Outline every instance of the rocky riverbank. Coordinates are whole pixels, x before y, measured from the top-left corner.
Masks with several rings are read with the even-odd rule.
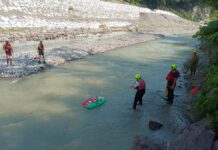
[[[18,52],[14,49],[15,53],[13,58],[14,64],[13,66],[7,66],[5,63],[5,59],[4,55],[0,55],[0,78],[14,78],[26,76],[36,73],[43,69],[61,64],[68,61],[80,59],[88,55],[103,52],[117,48],[143,42],[153,40],[159,38],[161,34],[165,35],[191,33],[195,32],[199,28],[197,24],[179,17],[173,13],[161,10],[152,10],[147,8],[143,8],[135,6],[106,2],[98,0],[66,0],[65,2],[59,1],[52,1],[50,0],[45,2],[41,1],[37,3],[31,1],[23,0],[9,1],[4,0],[0,2],[0,6],[2,7],[0,19],[0,42],[4,43],[5,39],[9,39],[13,46],[17,45],[14,43],[27,43],[41,40],[45,41],[58,39],[65,40],[76,40],[70,46],[60,45],[52,49],[46,49],[45,56],[46,54],[47,65],[38,64],[36,59],[37,55],[35,48],[29,51],[24,50]],[[121,32],[124,34],[117,34]],[[75,39],[81,39],[79,41]],[[33,43],[36,45],[39,43]]]
[[[16,52],[16,49],[14,50],[15,52],[13,59],[13,66],[6,65],[5,60],[5,56],[3,55],[0,56],[0,78],[18,78],[29,75],[37,73],[39,71],[71,61],[80,59],[88,55],[92,55],[98,53],[104,52],[120,47],[122,47],[134,44],[148,41],[156,39],[160,37],[160,35],[153,35],[144,33],[123,33],[119,35],[115,34],[116,35],[110,34],[99,37],[95,36],[96,37],[85,38],[78,41],[74,43],[70,44],[70,46],[64,46],[57,48],[50,49],[45,51],[46,60],[47,64],[38,64],[37,58],[37,54],[36,50],[20,52]]]
[[[132,25],[127,26],[118,28],[118,27],[109,29],[104,27],[97,29],[82,29],[78,30],[58,29],[47,30],[43,31],[43,28],[39,28],[33,29],[29,28],[20,30],[17,32],[15,31],[19,29],[14,28],[10,33],[2,32],[1,40],[3,45],[5,39],[9,36],[9,40],[12,41],[12,45],[15,46],[20,43],[31,43],[28,41],[33,41],[44,40],[44,42],[59,39],[63,41],[69,40],[73,41],[70,45],[66,46],[63,44],[61,44],[57,47],[50,49],[46,49],[45,53],[46,59],[47,64],[38,64],[36,57],[37,57],[37,53],[35,49],[28,51],[23,50],[18,52],[14,48],[13,66],[7,66],[5,63],[5,56],[2,54],[0,57],[0,78],[18,78],[29,75],[34,74],[42,70],[74,60],[80,59],[88,55],[105,52],[117,48],[127,46],[138,43],[145,42],[159,38],[165,35],[180,34],[189,34],[195,32],[196,28],[196,25],[191,24],[184,26],[180,26],[178,31],[175,29],[175,25],[181,21],[181,18],[173,17],[175,22],[170,24],[168,22],[167,26],[156,26],[153,18],[147,19],[142,18],[136,22],[134,26]],[[159,15],[159,19],[165,20],[165,21],[171,18],[161,17]],[[146,24],[150,21],[154,23]],[[36,45],[39,43],[33,43]],[[149,27],[145,25],[149,25]]]
[[[192,103],[195,99],[195,96],[191,95],[191,91],[196,85],[200,86],[204,80],[204,78],[202,72],[202,68],[204,68],[209,65],[208,64],[208,59],[207,54],[204,53],[206,52],[200,52],[200,60],[198,66],[197,71],[195,76],[190,76],[190,72],[189,68],[190,58],[188,58],[186,64],[185,62],[183,70],[185,82],[184,84],[186,88],[188,94],[181,98],[180,97],[180,101],[182,101],[181,108],[183,116],[188,120],[189,120],[189,124],[185,127],[175,132],[175,138],[169,141],[161,141],[157,139],[151,139],[145,136],[141,135],[137,135],[135,138],[133,145],[132,150],[157,150],[155,149],[162,150],[217,150],[218,148],[218,142],[215,137],[215,133],[211,129],[207,128],[209,124],[209,119],[205,118],[199,121],[194,114],[193,109]]]
[[[41,29],[33,29],[30,35],[30,29],[25,29],[25,33],[24,31],[18,33],[13,31],[12,34],[2,33],[2,45],[5,39],[10,35],[10,41],[14,41],[13,46],[15,46],[20,43],[24,44],[28,44],[32,41],[36,46],[39,39],[44,40],[46,46],[46,41],[51,41],[55,39],[59,39],[63,41],[71,40],[72,42],[68,45],[61,44],[54,48],[50,49],[46,49],[45,53],[46,59],[47,64],[38,64],[37,59],[37,53],[35,49],[32,49],[28,51],[24,50],[18,52],[14,48],[13,66],[7,66],[5,62],[5,57],[3,53],[0,57],[0,78],[18,78],[34,74],[42,70],[68,62],[74,60],[80,59],[88,55],[105,52],[116,48],[128,46],[134,44],[145,42],[157,39],[165,35],[180,34],[189,34],[195,32],[195,25],[189,25],[184,27],[180,26],[180,30],[175,30],[175,24],[169,26],[173,28],[166,27],[154,26],[150,28],[145,26],[146,22],[141,21],[135,22],[136,26],[128,26],[124,28],[119,28],[107,29],[103,27],[101,30],[70,30],[66,30],[62,29],[45,32]]]

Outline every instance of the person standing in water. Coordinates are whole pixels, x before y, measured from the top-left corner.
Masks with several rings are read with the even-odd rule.
[[[39,57],[38,62],[39,63],[41,63],[41,60],[43,60],[43,63],[47,63],[45,62],[44,51],[44,45],[42,41],[41,40],[38,46],[38,50],[37,48]]]
[[[199,57],[196,51],[193,51],[191,59],[190,72],[191,70],[191,76],[194,75],[195,76],[197,66],[199,59]]]
[[[171,70],[168,74],[166,78],[167,82],[167,87],[166,85],[167,91],[167,103],[171,105],[173,104],[174,96],[174,90],[176,86],[176,82],[177,80],[180,76],[180,74],[178,70],[177,71],[177,66],[176,64],[172,64],[171,66]]]
[[[6,40],[4,46],[3,44],[3,49],[5,52],[6,56],[7,66],[8,64],[12,65],[12,57],[13,49],[10,43],[9,44],[9,40]]]
[[[130,87],[136,89],[137,91],[135,95],[134,101],[133,104],[133,108],[135,111],[137,103],[139,102],[139,105],[142,105],[142,99],[145,93],[146,87],[145,81],[142,79],[140,74],[136,74],[135,77],[136,81],[134,85]]]

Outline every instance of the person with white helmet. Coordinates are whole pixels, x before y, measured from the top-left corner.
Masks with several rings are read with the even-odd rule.
[[[142,99],[145,93],[146,87],[145,81],[142,79],[140,74],[136,74],[135,77],[136,81],[133,87],[132,85],[131,88],[133,88],[137,90],[137,92],[136,92],[133,104],[133,108],[135,111],[137,103],[139,102],[139,105],[142,105]]]
[[[13,49],[10,43],[9,42],[8,38],[5,42],[5,44],[3,45],[3,49],[5,52],[6,56],[7,66],[8,64],[12,65],[12,57]]]
[[[172,64],[171,66],[171,70],[168,74],[166,78],[167,82],[167,87],[166,85],[167,91],[167,103],[171,105],[172,103],[173,105],[174,95],[174,90],[176,86],[176,82],[177,80],[180,76],[180,74],[178,70],[177,71],[177,66],[176,64]]]

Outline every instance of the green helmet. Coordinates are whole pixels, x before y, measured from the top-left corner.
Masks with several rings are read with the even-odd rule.
[[[194,49],[193,53],[197,53],[196,49],[195,51]]]
[[[141,80],[141,75],[140,74],[136,74],[135,77],[135,79],[139,80],[140,78]]]
[[[173,69],[177,69],[177,65],[176,64],[172,64],[171,66]]]

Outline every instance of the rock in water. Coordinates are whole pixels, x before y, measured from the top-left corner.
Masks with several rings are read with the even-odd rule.
[[[159,129],[164,125],[156,121],[149,121],[149,128],[152,130],[157,130]]]
[[[169,145],[168,150],[211,150],[213,145],[213,141],[215,136],[214,132],[213,132],[210,130],[205,129],[204,127],[200,127],[195,125],[192,125],[182,130],[181,131],[178,135],[176,139],[172,140]]]
[[[44,64],[40,64],[39,66],[40,70],[44,70],[45,69],[45,65]]]

